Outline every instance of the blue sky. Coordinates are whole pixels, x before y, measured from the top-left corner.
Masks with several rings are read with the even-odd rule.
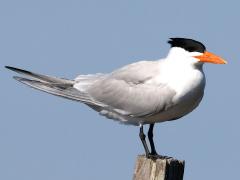
[[[240,92],[239,77],[239,44],[240,40],[239,9],[240,3],[236,1],[195,1],[186,0],[177,2],[173,1],[114,0],[58,1],[54,0],[30,1],[0,1],[0,58],[1,84],[0,105],[1,109],[0,128],[0,179],[9,180],[41,180],[114,179],[119,180],[132,178],[136,156],[144,152],[138,137],[138,127],[124,126],[100,116],[84,105],[39,92],[18,83],[10,77],[15,74],[4,69],[4,65],[10,65],[41,73],[60,77],[73,78],[77,75],[101,72],[109,72],[126,64],[140,60],[152,60],[167,56],[169,45],[165,42],[171,37],[187,37],[196,39],[204,43],[208,50],[225,58],[229,63],[225,65],[205,65],[204,69],[207,77],[207,84],[204,98],[198,109],[180,120],[158,124],[155,129],[155,142],[159,153],[186,160],[185,176],[186,180],[216,179],[221,180],[239,178],[240,124],[238,115],[239,109]]]

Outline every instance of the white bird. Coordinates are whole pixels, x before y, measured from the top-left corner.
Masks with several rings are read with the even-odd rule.
[[[140,131],[139,135],[144,147],[147,158],[154,157],[158,155],[155,149],[153,138],[153,128],[155,123],[174,120],[178,119],[194,110],[199,104],[203,97],[205,84],[205,76],[202,67],[204,63],[226,64],[225,60],[207,51],[203,44],[195,40],[183,38],[172,38],[167,42],[172,46],[166,58],[154,61],[141,61],[127,65],[110,73],[106,74],[79,75],[74,80],[70,80],[43,75],[8,66],[5,67],[27,77],[13,77],[18,81],[34,88],[48,93],[84,103],[102,115],[125,124],[130,124],[140,126]],[[149,124],[148,137],[151,149],[150,152],[145,139],[145,135],[143,131],[143,125]]]

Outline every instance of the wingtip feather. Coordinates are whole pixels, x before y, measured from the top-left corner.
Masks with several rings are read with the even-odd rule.
[[[22,69],[10,66],[6,66],[4,67],[10,70],[21,74],[28,75],[33,75],[33,73],[29,71]]]
[[[4,67],[8,69],[19,73],[19,72],[28,73],[30,73],[28,71],[18,68],[10,66],[6,66]]]
[[[14,68],[10,66],[3,66],[7,69],[13,70],[12,69]]]
[[[18,81],[22,81],[20,80],[24,78],[17,76],[13,76],[13,80],[14,79]]]

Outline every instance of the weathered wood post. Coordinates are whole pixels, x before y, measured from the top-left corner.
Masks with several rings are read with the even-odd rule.
[[[184,168],[185,163],[184,161],[180,161],[172,158],[164,157],[165,158],[160,157],[155,159],[149,159],[147,158],[143,155],[139,155],[136,162],[133,180],[183,180]]]

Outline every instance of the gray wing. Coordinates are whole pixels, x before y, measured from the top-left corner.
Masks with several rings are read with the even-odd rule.
[[[139,84],[143,83],[148,80],[155,76],[157,74],[159,74],[159,63],[162,61],[141,61],[139,62],[133,63],[123,67],[117,70],[112,72],[110,75],[111,78],[118,80],[123,80],[127,82],[128,83]]]
[[[142,61],[144,62],[135,63],[128,66],[122,68],[97,81],[90,86],[87,91],[91,97],[100,102],[105,104],[111,110],[121,114],[133,117],[144,117],[153,115],[163,111],[171,105],[174,94],[175,96],[175,91],[171,89],[165,84],[155,84],[147,83],[154,77],[155,73],[159,73],[159,68],[155,62],[147,61]]]

